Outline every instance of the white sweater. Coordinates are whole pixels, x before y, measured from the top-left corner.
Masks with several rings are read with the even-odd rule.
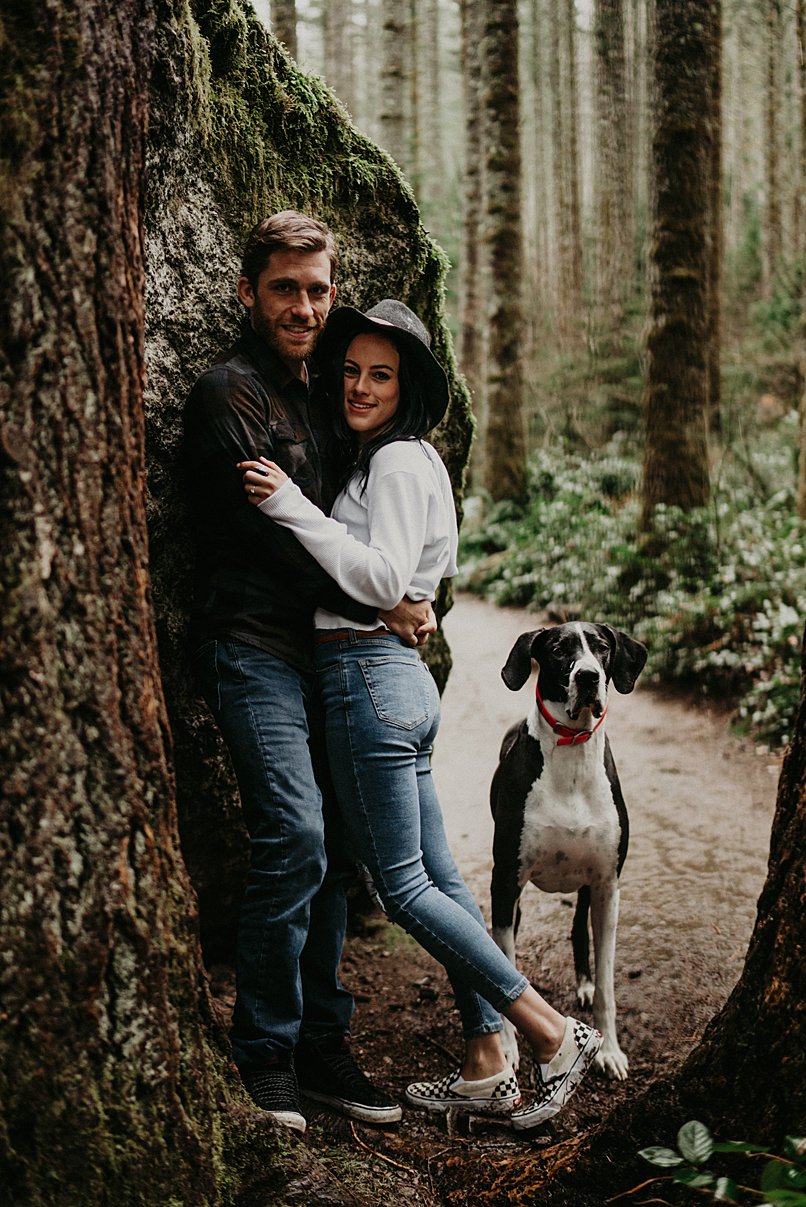
[[[336,582],[355,600],[383,610],[392,608],[407,594],[411,600],[433,599],[441,578],[455,574],[458,534],[450,480],[437,451],[426,441],[406,440],[385,445],[374,454],[366,489],[362,494],[360,477],[353,477],[338,496],[329,518],[307,499],[290,479],[259,505],[259,510],[290,530]],[[354,621],[320,609],[315,616],[316,628],[376,628],[378,622],[358,627]]]

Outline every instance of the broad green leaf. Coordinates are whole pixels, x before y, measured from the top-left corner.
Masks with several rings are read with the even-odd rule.
[[[713,1152],[713,1140],[709,1129],[701,1122],[692,1120],[683,1125],[678,1133],[678,1147],[684,1158],[695,1165],[701,1165],[710,1158]]]
[[[723,1176],[718,1178],[714,1190],[714,1201],[738,1203],[738,1188],[732,1179]]]
[[[682,1167],[684,1168],[674,1170],[672,1177],[675,1182],[695,1188],[701,1188],[713,1185],[715,1180],[713,1175],[707,1172],[701,1172],[689,1166]]]
[[[682,1165],[683,1161],[679,1154],[673,1150],[663,1147],[654,1146],[639,1150],[639,1155],[652,1164],[662,1167],[670,1167]]]
[[[784,1155],[795,1160],[804,1160],[806,1157],[806,1137],[801,1137],[786,1136],[784,1150]]]
[[[806,1187],[806,1170],[796,1165],[782,1161],[770,1161],[764,1167],[761,1177],[760,1186],[765,1192],[770,1189],[793,1189]]]
[[[777,1205],[781,1205],[781,1207],[806,1207],[806,1193],[797,1190],[783,1189],[774,1189],[769,1191],[765,1191],[765,1201],[770,1204]]]

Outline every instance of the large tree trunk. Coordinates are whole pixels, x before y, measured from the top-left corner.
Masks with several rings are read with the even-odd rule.
[[[800,408],[800,435],[797,504],[797,511],[802,518],[806,520],[806,273],[804,273],[801,292],[800,353],[800,379],[801,385]],[[799,102],[800,124],[801,179],[806,184],[806,0],[796,0],[796,30],[799,68],[797,77]]]
[[[646,427],[642,489],[642,527],[650,529],[656,504],[678,505],[686,510],[706,504],[709,492],[707,433],[706,427],[708,343],[707,301],[710,272],[708,222],[711,206],[711,174],[713,163],[709,114],[712,62],[710,0],[657,0],[655,13],[652,158],[653,216],[649,252],[651,294],[644,407]]]
[[[238,318],[233,291],[242,237],[258,217],[292,205],[314,211],[331,224],[343,243],[342,297],[364,307],[386,292],[405,299],[422,315],[452,381],[453,405],[436,438],[456,482],[466,461],[471,419],[441,315],[444,259],[425,236],[409,192],[383,153],[353,131],[319,82],[303,78],[247,8],[228,1],[198,7],[198,25],[181,0],[144,0],[110,10],[102,0],[73,0],[43,13],[3,11],[0,99],[5,161],[0,252],[5,284],[0,337],[2,368],[0,463],[2,677],[0,938],[2,991],[0,1038],[0,1199],[33,1207],[232,1202],[247,1186],[263,1186],[250,1201],[361,1202],[330,1182],[248,1102],[237,1079],[201,967],[196,901],[178,848],[173,752],[184,846],[212,950],[227,954],[227,922],[234,916],[244,847],[234,786],[221,745],[189,682],[184,643],[190,576],[178,457],[183,400],[193,379],[233,337]],[[147,293],[148,394],[143,411],[144,283]],[[145,539],[145,463],[149,472],[150,548]],[[148,267],[144,281],[143,199],[147,197]],[[436,644],[436,672],[444,680],[450,657]],[[150,115],[148,173],[144,173],[146,115]],[[286,1188],[304,1170],[304,1188]]]
[[[597,208],[596,272],[597,328],[616,349],[621,345],[624,303],[634,288],[633,259],[634,233],[631,144],[627,102],[628,63],[626,58],[624,0],[596,0],[594,37],[596,96],[595,125],[596,204]]]
[[[406,91],[411,82],[410,61],[411,24],[408,0],[382,0],[382,59],[380,67],[380,110],[379,127],[381,144],[404,170],[410,169],[410,149],[409,145],[407,115],[409,108]]]
[[[148,0],[119,9],[113,26],[96,0],[3,17],[3,122],[7,161],[0,249],[5,283],[0,342],[2,362],[2,754],[2,982],[0,1167],[4,1202],[35,1204],[204,1202],[215,1196],[217,1164],[237,1134],[226,1112],[230,1095],[239,1096],[201,970],[195,900],[179,853],[168,728],[157,660],[146,541],[143,388],[143,238],[141,221],[147,88],[153,47],[154,7]],[[253,1132],[255,1155],[271,1161],[271,1131],[262,1140]]]
[[[487,314],[489,330],[486,383],[484,447],[484,486],[494,500],[524,498],[526,487],[525,440],[523,409],[524,379],[522,337],[522,240],[520,135],[519,130],[518,21],[516,0],[491,0],[483,6],[482,69],[483,104],[485,113],[485,247],[489,265]]]

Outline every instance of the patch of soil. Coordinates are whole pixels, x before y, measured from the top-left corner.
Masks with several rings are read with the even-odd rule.
[[[731,736],[726,714],[640,687],[629,697],[612,696],[607,725],[630,815],[631,845],[622,876],[621,916],[617,944],[616,992],[620,1041],[631,1062],[629,1080],[617,1084],[592,1073],[567,1108],[546,1127],[525,1137],[494,1121],[440,1116],[405,1108],[402,1123],[385,1129],[352,1123],[310,1103],[305,1143],[352,1187],[387,1204],[496,1204],[495,1180],[502,1167],[599,1124],[616,1105],[643,1092],[654,1080],[665,1077],[689,1053],[739,977],[765,873],[780,760]],[[500,681],[500,668],[519,633],[540,626],[537,616],[461,597],[444,622],[455,665],[443,699],[443,722],[433,763],[449,838],[461,870],[488,917],[492,828],[486,796],[504,731],[531,707],[528,687],[513,696]],[[459,1065],[462,1047],[459,1024],[445,972],[407,936],[378,914],[360,917],[347,942],[342,977],[357,999],[353,1047],[367,1073],[401,1102],[408,1082],[441,1075]],[[587,1016],[576,1003],[570,942],[573,896],[542,894],[528,886],[523,898],[524,916],[518,939],[519,965],[540,992],[562,1012]],[[525,1095],[533,1083],[531,1056],[523,1051],[519,1078]],[[226,976],[213,977],[223,1004],[232,993]],[[658,1144],[674,1143],[674,1136],[657,1137]]]

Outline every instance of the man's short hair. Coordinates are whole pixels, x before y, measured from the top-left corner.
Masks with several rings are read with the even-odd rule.
[[[298,212],[289,210],[272,215],[259,222],[249,234],[243,254],[241,273],[256,288],[259,275],[265,269],[272,254],[277,251],[297,251],[305,253],[326,252],[330,259],[332,281],[335,277],[338,256],[335,240],[325,224],[313,218]]]

